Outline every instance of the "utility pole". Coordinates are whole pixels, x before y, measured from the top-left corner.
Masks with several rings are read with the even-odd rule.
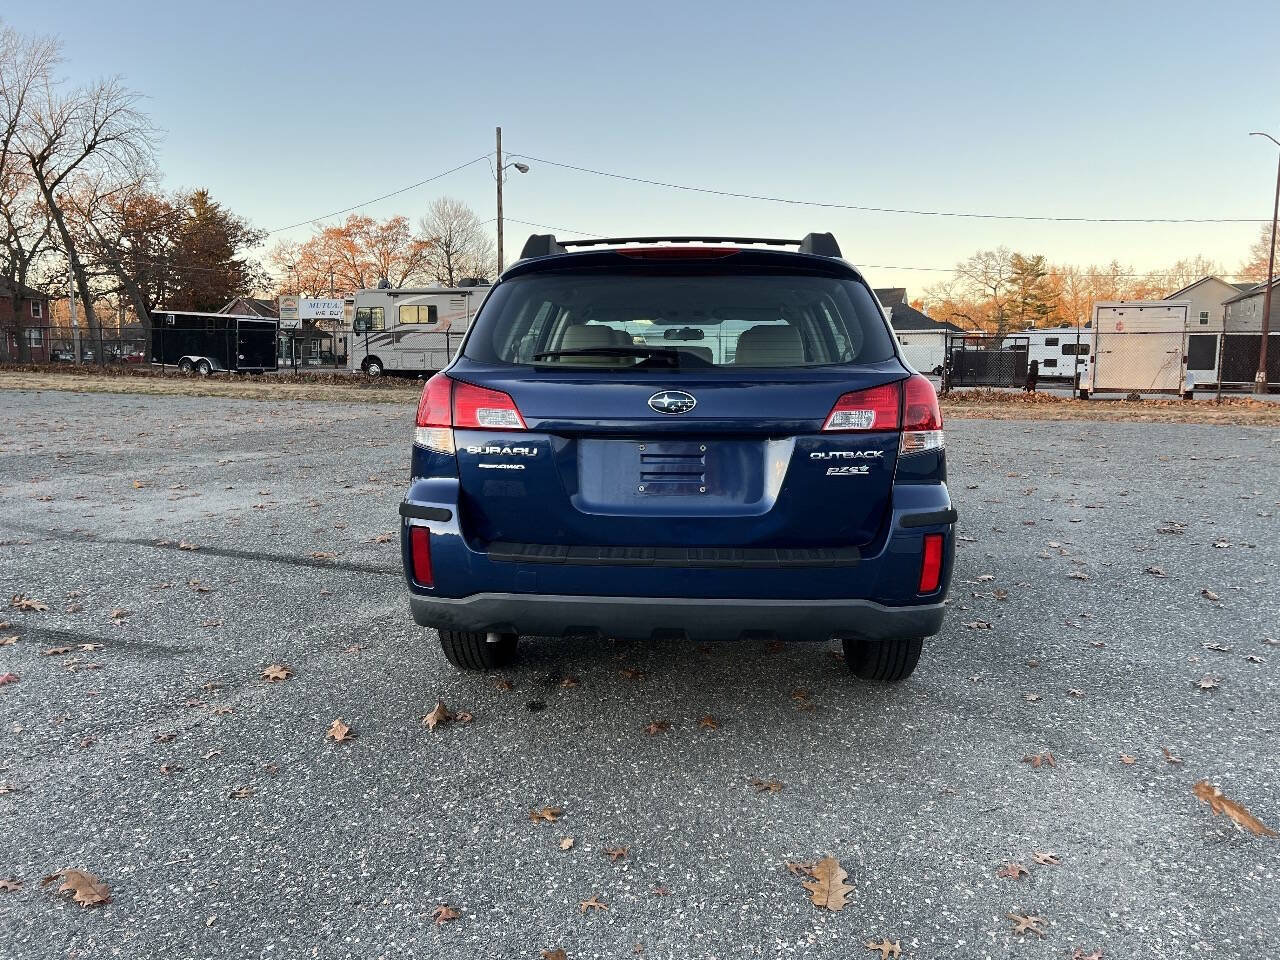
[[[1267,354],[1270,329],[1269,324],[1275,273],[1275,253],[1277,237],[1277,220],[1280,216],[1280,156],[1277,157],[1277,177],[1272,219],[1271,242],[1269,248],[1268,265],[1261,320],[1261,338],[1258,369],[1255,377],[1254,394],[1266,394],[1268,389]],[[1280,142],[1268,134],[1255,132],[1249,135],[1265,136],[1280,148]]]
[[[503,214],[503,178],[504,168],[502,150],[502,130],[499,125],[496,129],[496,154],[497,186],[496,209],[497,257],[497,269],[500,276],[504,267]]]

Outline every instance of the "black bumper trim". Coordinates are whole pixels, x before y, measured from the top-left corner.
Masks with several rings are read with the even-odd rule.
[[[832,599],[672,598],[486,593],[455,599],[414,594],[409,597],[415,622],[427,627],[484,632],[514,632],[529,636],[587,635],[646,638],[655,634],[681,633],[696,640],[736,640],[745,635],[770,634],[792,640],[813,641],[846,638],[881,640],[927,637],[940,631],[944,613],[942,601],[914,606],[893,607],[862,599]]]
[[[399,515],[404,518],[437,521],[446,522],[452,519],[453,515],[449,509],[437,507],[430,507],[417,505],[402,501],[399,506]]]
[[[796,549],[697,547],[596,546],[515,543],[495,541],[489,544],[485,554],[492,562],[565,564],[596,566],[634,566],[688,568],[776,568],[853,566],[860,561],[860,552],[857,547]]]
[[[913,513],[904,515],[900,521],[900,528],[910,528],[943,524],[951,524],[958,521],[958,513],[953,507],[948,509],[923,513]]]

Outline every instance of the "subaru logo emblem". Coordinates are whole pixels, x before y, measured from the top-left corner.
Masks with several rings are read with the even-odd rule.
[[[682,391],[672,390],[665,390],[651,396],[648,401],[648,405],[655,411],[664,414],[675,415],[687,413],[696,406],[697,400],[690,394]]]

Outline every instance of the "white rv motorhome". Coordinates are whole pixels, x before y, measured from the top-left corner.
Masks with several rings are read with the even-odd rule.
[[[449,288],[384,288],[359,290],[354,296],[348,355],[348,369],[376,377],[386,373],[424,374],[437,371],[446,366],[461,343],[473,317],[490,290],[490,286],[475,285]]]
[[[1028,363],[1036,360],[1040,381],[1062,380],[1074,385],[1088,385],[1090,374],[1090,362],[1092,351],[1092,330],[1086,327],[1062,326],[1047,328],[1036,328],[1018,332],[1015,337],[1026,337],[1028,348]]]

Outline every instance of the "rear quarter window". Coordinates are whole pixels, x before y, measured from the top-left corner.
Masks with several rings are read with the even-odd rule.
[[[891,336],[867,286],[857,279],[782,273],[747,273],[692,275],[595,271],[587,273],[546,273],[514,278],[495,287],[463,349],[466,357],[485,363],[606,368],[657,366],[692,370],[795,367],[882,362],[895,355]]]

